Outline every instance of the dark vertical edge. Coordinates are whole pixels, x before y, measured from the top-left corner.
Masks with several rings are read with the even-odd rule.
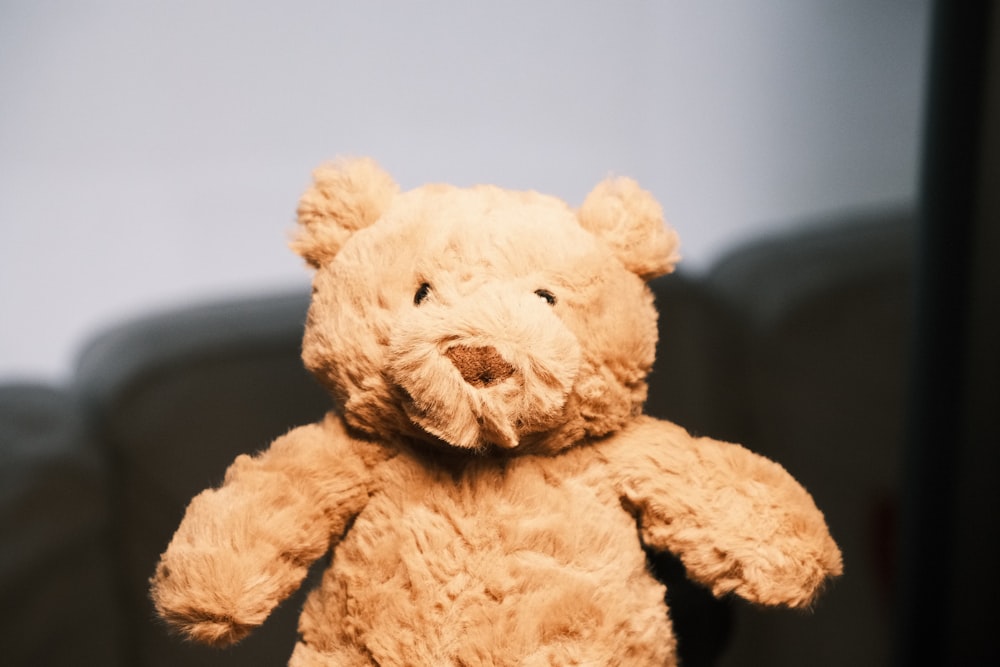
[[[990,71],[991,41],[995,50],[994,6],[993,2],[940,0],[933,5],[920,192],[920,222],[908,440],[903,462],[903,485],[895,637],[895,664],[978,664],[995,646],[987,605],[1000,605],[1000,599],[970,606],[966,588],[972,580],[963,569],[986,558],[969,560],[969,551],[979,544],[978,528],[997,524],[996,512],[968,495],[969,475],[996,456],[988,449],[1000,449],[1000,443],[986,443],[982,415],[969,410],[984,403],[981,366],[990,357],[982,339],[982,318],[998,307],[990,303],[982,263],[989,256],[996,263],[1000,247],[984,253],[983,244],[996,240],[986,195],[1000,183],[991,183],[986,172],[994,166],[996,111],[990,109],[990,88],[999,73]],[[981,577],[973,594],[996,593],[997,584],[986,585]],[[999,557],[995,552],[988,557],[992,563]]]

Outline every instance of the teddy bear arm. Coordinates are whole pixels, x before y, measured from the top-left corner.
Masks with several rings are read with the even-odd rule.
[[[842,558],[813,499],[781,466],[738,445],[705,438],[694,438],[675,425],[650,419],[632,436],[639,436],[618,458],[622,501],[635,512],[643,541],[651,548],[674,552],[685,565],[689,577],[709,587],[717,595],[734,593],[755,603],[799,607],[809,605],[827,579],[842,573]]]
[[[162,557],[152,580],[152,597],[160,616],[189,637],[215,646],[237,642],[262,623],[278,603],[297,589],[312,563],[342,536],[351,518],[358,514],[367,500],[371,476],[369,469],[378,457],[363,451],[329,419],[324,423],[299,428],[276,440],[268,450],[256,456],[241,456],[228,468],[222,487],[204,491],[191,501],[180,526]]]

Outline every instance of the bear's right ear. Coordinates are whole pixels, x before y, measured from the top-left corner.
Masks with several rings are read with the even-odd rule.
[[[352,234],[378,220],[399,191],[398,184],[373,160],[366,157],[339,160],[319,167],[313,173],[313,183],[301,197],[297,212],[299,228],[290,245],[292,250],[304,258],[309,265],[318,268],[333,258]]]

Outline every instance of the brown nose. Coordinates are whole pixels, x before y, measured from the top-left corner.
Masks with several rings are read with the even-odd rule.
[[[476,387],[488,387],[498,383],[513,375],[515,368],[501,356],[493,346],[479,347],[473,347],[462,345],[457,345],[448,349],[445,353],[459,371],[465,381]]]

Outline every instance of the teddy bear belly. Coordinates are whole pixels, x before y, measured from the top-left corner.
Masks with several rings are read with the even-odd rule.
[[[382,665],[665,664],[674,644],[663,600],[664,588],[649,575],[633,519],[612,499],[603,499],[579,480],[552,482],[536,472],[508,472],[501,478],[423,481],[418,490],[375,495],[336,550],[334,560],[321,585],[309,598],[302,623],[303,639],[313,650],[355,658],[358,664],[370,664],[363,655]]]

